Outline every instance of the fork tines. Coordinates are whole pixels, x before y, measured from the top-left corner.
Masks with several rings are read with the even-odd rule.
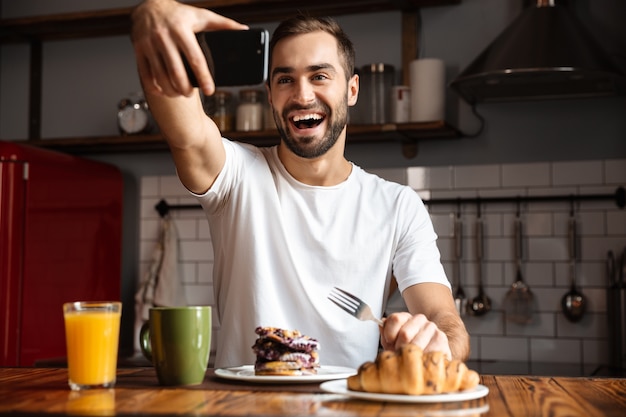
[[[360,304],[360,300],[356,299],[355,301],[355,296],[341,289],[334,287],[331,291],[327,298],[339,307],[349,313],[354,315],[358,309]]]

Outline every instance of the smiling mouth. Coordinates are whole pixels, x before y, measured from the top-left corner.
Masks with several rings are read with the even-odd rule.
[[[310,114],[305,114],[293,116],[291,119],[292,124],[298,129],[310,129],[316,127],[322,123],[325,118],[323,115],[316,113],[308,113]]]

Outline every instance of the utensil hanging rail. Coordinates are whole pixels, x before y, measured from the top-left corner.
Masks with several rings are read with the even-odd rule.
[[[469,203],[473,204],[482,203],[486,204],[503,203],[543,202],[555,202],[564,201],[568,202],[585,201],[594,201],[613,200],[618,207],[623,209],[626,205],[626,190],[623,186],[619,186],[613,194],[574,194],[564,195],[542,196],[515,196],[493,197],[459,197],[423,200],[425,205],[442,205],[465,204]]]
[[[623,209],[626,205],[626,190],[623,186],[619,186],[613,194],[578,194],[547,196],[518,196],[496,197],[472,197],[468,198],[464,197],[435,199],[422,200],[425,205],[440,205],[465,204],[470,203],[475,204],[480,203],[484,204],[505,203],[540,202],[552,202],[565,201],[569,202],[580,201],[594,201],[613,200],[619,208]],[[201,209],[200,204],[182,204],[178,205],[170,204],[162,198],[155,206],[155,210],[163,217],[168,214],[170,210],[192,210]]]

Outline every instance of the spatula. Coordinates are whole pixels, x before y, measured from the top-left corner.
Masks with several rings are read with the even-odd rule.
[[[514,237],[516,272],[516,281],[512,284],[511,288],[507,293],[504,300],[505,314],[506,319],[511,322],[521,324],[527,324],[531,322],[532,318],[532,314],[533,294],[524,281],[522,271],[523,247],[522,222],[518,208],[514,224]]]

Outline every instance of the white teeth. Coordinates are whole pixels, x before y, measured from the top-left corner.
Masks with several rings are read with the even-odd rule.
[[[319,120],[323,118],[318,114],[306,114],[304,115],[298,115],[294,116],[293,121],[296,122],[307,120]]]

